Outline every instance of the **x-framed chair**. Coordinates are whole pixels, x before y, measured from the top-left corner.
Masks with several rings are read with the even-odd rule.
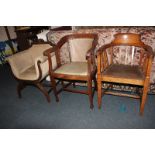
[[[56,101],[59,101],[58,94],[63,90],[75,93],[80,93],[85,94],[89,96],[90,104],[90,106],[91,110],[94,106],[93,105],[93,96],[94,92],[92,88],[92,81],[94,81],[95,86],[94,91],[97,86],[96,85],[96,74],[97,70],[95,62],[95,56],[94,52],[97,44],[98,38],[97,34],[73,34],[65,36],[61,39],[60,40],[55,47],[50,49],[50,50],[45,51],[43,55],[48,56],[49,68],[49,72],[51,83],[56,99]],[[69,44],[69,57],[70,61],[64,64],[62,64],[60,53],[62,46],[67,43]],[[84,81],[87,83],[88,87],[87,91],[72,89],[68,88],[72,83],[74,87],[76,81],[80,82]],[[52,68],[52,62],[50,58],[50,53],[55,52],[56,57],[57,67],[54,71]],[[62,84],[62,88],[58,91],[56,85],[56,80],[60,80]],[[64,83],[63,81],[69,81],[69,83],[65,84]]]
[[[51,85],[45,84],[43,83],[45,79],[48,75],[48,62],[47,57],[43,56],[43,52],[48,49],[52,47],[48,42],[38,42],[40,43],[35,43],[28,49],[15,54],[7,58],[7,60],[9,63],[13,74],[15,78],[18,82],[17,89],[18,97],[21,98],[21,92],[25,87],[30,85],[33,86],[34,86],[40,90],[45,96],[48,102],[50,103],[50,98],[49,94],[51,91],[52,90],[50,86]],[[54,55],[51,55],[51,59],[55,60],[54,57]],[[44,88],[46,87],[50,87],[50,88],[47,92],[47,89]],[[56,65],[54,62],[53,67],[57,66]]]
[[[98,94],[98,108],[101,108],[101,102],[103,93],[104,94],[109,94],[113,95],[126,96],[134,98],[139,98],[141,99],[140,110],[140,114],[143,114],[144,111],[144,107],[147,97],[148,90],[150,82],[150,75],[152,63],[154,55],[151,47],[147,45],[144,44],[141,40],[141,39],[140,35],[131,33],[122,33],[114,35],[114,40],[109,44],[102,46],[97,52],[97,72]],[[111,89],[109,92],[109,89],[102,91],[102,83],[110,83],[109,87],[113,87],[113,84],[125,84],[134,86],[138,86],[138,95],[120,93],[111,91]],[[125,58],[121,57],[121,63],[116,62],[115,60],[116,56],[119,51],[118,49],[123,48],[129,49],[124,51],[125,52],[124,57]],[[134,58],[138,53],[140,60],[136,63]],[[123,64],[124,60],[131,60],[129,64],[124,63]],[[130,59],[128,58],[131,57]]]

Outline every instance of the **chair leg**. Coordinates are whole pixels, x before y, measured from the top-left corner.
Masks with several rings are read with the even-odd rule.
[[[92,84],[92,79],[89,79],[88,82],[88,92],[90,104],[90,108],[93,109],[94,108],[93,101],[93,97]]]
[[[93,81],[94,79],[94,88],[97,92],[97,82],[96,77],[95,75]]]
[[[76,88],[75,82],[73,82],[73,88]]]
[[[59,101],[58,94],[57,92],[55,79],[52,77],[51,78],[51,83],[54,93],[56,100],[57,103]]]
[[[50,98],[48,93],[44,87],[43,87],[41,83],[37,83],[35,84],[38,89],[45,95],[48,102],[49,104],[50,102]]]
[[[148,89],[148,84],[145,84],[143,88],[142,97],[140,107],[140,115],[143,115],[144,111],[144,109],[147,97]]]
[[[17,86],[17,90],[18,96],[20,99],[22,97],[21,93],[22,89],[24,89],[26,85],[22,82],[20,81]]]
[[[100,80],[97,80],[97,84],[98,88],[97,91],[98,89],[97,93],[98,99],[98,108],[100,109],[101,108],[101,104],[102,94],[102,85]]]

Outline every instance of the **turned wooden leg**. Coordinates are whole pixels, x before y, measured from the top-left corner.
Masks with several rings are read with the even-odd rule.
[[[101,104],[102,94],[102,82],[99,80],[97,80],[97,85],[98,89],[97,93],[98,99],[98,108],[100,109],[101,108]]]
[[[43,87],[41,83],[37,83],[35,84],[37,88],[39,88],[40,91],[45,95],[48,102],[49,104],[50,102],[50,98],[48,93],[44,87]]]
[[[93,101],[93,97],[92,84],[92,79],[89,79],[88,82],[88,92],[90,104],[90,108],[93,109],[94,108]]]
[[[23,89],[24,89],[26,85],[25,86],[24,82],[19,81],[18,85],[17,86],[17,93],[19,98],[23,97],[21,95],[22,88]]]
[[[51,83],[53,90],[56,100],[57,103],[59,100],[57,91],[56,86],[56,82],[54,78],[53,77],[49,77],[51,78]],[[62,83],[63,83],[63,82],[62,81]]]
[[[148,85],[150,84],[146,84],[145,86],[144,84],[143,93],[142,91],[142,96],[140,108],[140,115],[143,115],[144,111],[144,109],[147,97],[148,89]]]

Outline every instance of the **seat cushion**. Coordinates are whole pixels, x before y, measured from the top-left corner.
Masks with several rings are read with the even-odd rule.
[[[58,68],[58,69],[54,72],[59,74],[74,75],[84,76],[88,75],[88,66],[87,62],[70,62],[72,63],[65,64]]]
[[[35,66],[34,65],[30,67],[21,73],[20,72],[19,79],[24,80],[37,80],[37,76]]]

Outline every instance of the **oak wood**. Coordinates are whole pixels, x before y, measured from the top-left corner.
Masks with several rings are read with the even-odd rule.
[[[102,88],[101,90],[102,84],[102,83],[107,82],[123,84],[139,86],[142,86],[143,90],[141,95],[140,114],[142,115],[144,111],[144,107],[146,102],[149,85],[150,76],[152,63],[154,55],[154,54],[151,47],[143,43],[139,34],[127,33],[120,33],[115,35],[114,36],[114,40],[110,43],[103,46],[98,49],[97,54],[97,69],[98,97],[98,108],[101,108]],[[125,64],[115,64],[113,60],[113,50],[111,49],[116,46],[131,46],[132,53],[136,52],[135,46],[136,47],[140,48],[140,58],[139,65],[135,66],[133,62],[134,61],[133,57],[130,66]],[[109,92],[102,92],[104,93],[114,95],[124,96],[138,98],[140,97],[137,95],[132,95],[119,93]],[[110,49],[110,60],[108,63],[107,54],[107,50]]]
[[[63,90],[76,93],[87,94],[89,97],[90,103],[90,107],[92,110],[93,106],[93,95],[92,84],[92,80],[96,81],[95,76],[97,70],[95,62],[95,56],[94,51],[96,47],[98,38],[97,34],[72,34],[70,35],[64,36],[57,44],[55,47],[49,50],[44,52],[44,55],[48,57],[49,69],[49,73],[51,81],[51,85],[53,88],[54,93],[57,101],[59,100],[58,96],[58,92],[59,93]],[[64,64],[61,64],[60,50],[63,45],[71,39],[75,39],[78,38],[92,38],[93,40],[92,48],[86,52],[86,58],[88,65],[88,75],[84,76],[76,75],[60,74],[53,72],[56,70],[61,66]],[[88,89],[86,91],[76,90],[72,90],[65,87],[63,83],[62,86],[63,87],[59,90],[57,90],[55,82],[56,79],[64,80],[69,81],[67,80],[72,81],[73,84],[75,80],[76,81],[80,81],[81,82],[86,81],[88,85]],[[50,57],[51,52],[55,52],[57,65],[56,69],[52,69],[52,61]],[[71,61],[71,58],[70,59]]]
[[[43,85],[43,81],[44,81],[46,77],[43,79],[42,78],[42,72],[40,64],[41,64],[41,60],[40,62],[38,59],[37,64],[39,72],[39,76],[38,79],[34,80],[23,80],[19,79],[13,75],[15,79],[16,79],[18,83],[17,88],[17,93],[19,98],[20,98],[22,97],[21,92],[26,86],[34,86],[38,88],[45,96],[48,102],[50,102],[50,100],[49,93],[51,92],[51,88],[48,90],[45,89],[45,87],[49,87],[49,84],[48,86],[44,84]],[[49,44],[48,42],[44,42],[42,43],[38,43],[41,44]]]

